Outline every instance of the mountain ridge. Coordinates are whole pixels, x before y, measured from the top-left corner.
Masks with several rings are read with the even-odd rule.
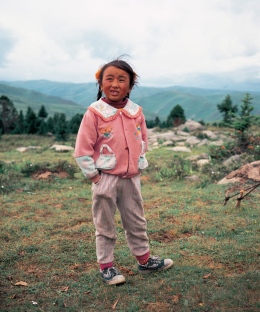
[[[174,106],[178,104],[182,106],[184,110],[186,118],[197,120],[203,120],[207,122],[211,122],[221,120],[221,115],[216,106],[223,101],[228,93],[231,97],[233,104],[240,105],[246,92],[234,90],[206,89],[195,87],[176,86],[168,87],[150,87],[137,85],[131,92],[131,100],[141,105],[147,120],[154,119],[157,115],[161,120],[165,120]],[[36,111],[43,104],[50,115],[56,112],[64,112],[69,118],[78,113],[84,113],[87,107],[96,100],[96,96],[98,89],[96,83],[82,83],[56,82],[48,80],[30,80],[26,81],[0,81],[0,95],[6,95],[13,101],[17,110],[24,110],[29,106]],[[255,108],[254,113],[260,115],[260,92],[252,91],[248,93],[254,98],[252,102]]]

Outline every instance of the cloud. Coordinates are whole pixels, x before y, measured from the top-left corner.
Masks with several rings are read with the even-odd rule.
[[[0,66],[6,65],[0,72],[0,79],[46,79],[64,81],[84,82],[93,81],[93,76],[97,68],[102,64],[124,54],[131,55],[129,60],[141,78],[140,82],[152,84],[160,83],[166,85],[182,80],[189,75],[194,77],[198,75],[218,75],[237,72],[243,79],[250,78],[248,68],[255,68],[258,72],[260,61],[260,41],[256,39],[260,36],[260,0],[173,0],[130,0],[98,0],[94,1],[86,0],[25,0],[1,0],[0,20],[5,30],[0,36],[1,45],[0,60]]]
[[[12,35],[10,31],[6,30],[6,29],[1,27],[1,24],[0,27],[0,67],[6,67],[8,64],[8,56],[9,54],[12,50],[15,44],[15,40]]]

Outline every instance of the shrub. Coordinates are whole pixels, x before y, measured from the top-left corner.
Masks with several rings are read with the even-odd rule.
[[[59,172],[66,172],[70,177],[74,177],[74,175],[76,172],[76,166],[71,164],[66,161],[60,161],[56,164],[44,162],[46,163],[38,163],[34,164],[30,163],[26,163],[21,169],[21,173],[25,175],[26,177],[30,177],[32,174],[49,171],[54,173]]]

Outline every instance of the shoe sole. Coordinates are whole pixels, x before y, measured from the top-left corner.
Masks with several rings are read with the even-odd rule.
[[[120,276],[120,277],[115,278],[117,279],[108,280],[104,280],[103,278],[104,283],[106,283],[108,285],[115,285],[125,283],[125,281],[126,281],[124,276]]]
[[[169,264],[158,269],[154,269],[140,270],[139,268],[139,272],[143,274],[152,273],[153,273],[169,269],[171,266],[172,268],[173,262],[172,260],[170,263],[167,263]]]

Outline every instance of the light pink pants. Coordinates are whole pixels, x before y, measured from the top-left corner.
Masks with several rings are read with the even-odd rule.
[[[143,202],[141,194],[140,179],[140,174],[130,179],[124,179],[117,176],[102,173],[101,180],[96,184],[92,184],[93,200],[92,209],[93,219],[96,230],[96,244],[97,262],[103,264],[113,262],[114,256],[114,249],[117,237],[116,232],[114,217],[117,207],[120,213],[123,227],[125,230],[126,239],[130,250],[133,256],[139,256],[143,255],[149,251],[148,238],[146,231],[147,225],[144,215]]]

